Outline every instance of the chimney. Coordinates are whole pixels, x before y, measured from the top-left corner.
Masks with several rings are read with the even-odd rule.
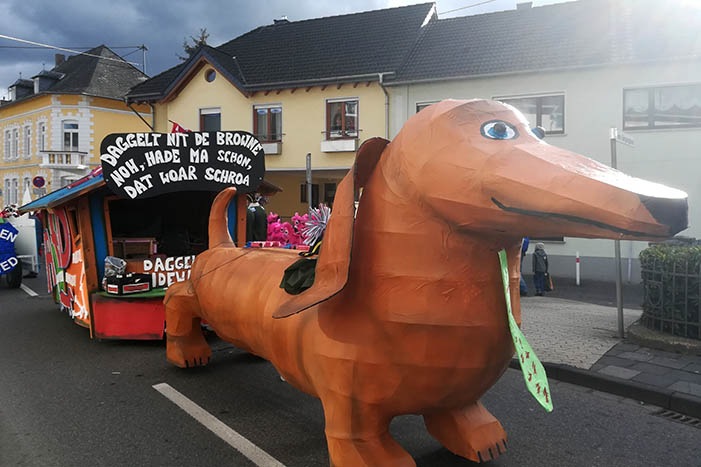
[[[55,65],[56,67],[64,63],[65,61],[65,55],[63,54],[56,53],[55,56]]]
[[[534,2],[525,2],[523,3],[518,3],[516,6],[518,11],[519,10],[527,10],[532,8],[532,3]]]
[[[274,25],[283,24],[289,23],[288,17],[287,16],[283,16],[279,19],[274,19]]]

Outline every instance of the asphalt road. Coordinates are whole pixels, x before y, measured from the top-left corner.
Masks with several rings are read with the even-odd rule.
[[[280,381],[271,364],[242,352],[213,337],[213,362],[207,367],[182,371],[166,362],[163,342],[90,341],[88,330],[78,327],[47,298],[30,298],[22,291],[0,287],[0,466],[248,466],[255,465],[151,387],[159,383],[167,383],[288,467],[328,466],[321,403]],[[659,409],[629,400],[550,380],[555,410],[549,415],[528,395],[520,373],[510,369],[482,401],[500,420],[509,435],[509,451],[490,465],[499,466],[626,466],[652,465],[699,466],[698,448],[701,438],[701,430],[654,415]],[[473,464],[448,452],[425,431],[421,417],[405,416],[394,420],[390,431],[421,466],[465,466]]]

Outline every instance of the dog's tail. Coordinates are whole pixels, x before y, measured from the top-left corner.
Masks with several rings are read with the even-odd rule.
[[[220,192],[214,200],[210,211],[208,231],[209,241],[209,249],[227,244],[234,245],[228,227],[228,207],[231,200],[235,195],[237,191],[235,187],[229,187]]]

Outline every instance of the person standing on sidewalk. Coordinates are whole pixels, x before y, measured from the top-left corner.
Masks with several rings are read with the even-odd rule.
[[[520,264],[520,296],[528,296],[528,288],[526,282],[523,277],[523,263],[529,244],[529,237],[524,237],[522,240],[522,244]]]
[[[548,271],[548,261],[546,252],[545,252],[543,243],[537,243],[535,246],[535,250],[533,256],[533,261],[534,283],[536,292],[535,296],[542,296],[545,289],[545,276]]]

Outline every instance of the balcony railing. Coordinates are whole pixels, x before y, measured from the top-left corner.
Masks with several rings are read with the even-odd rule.
[[[39,167],[51,168],[72,169],[84,169],[87,167],[86,163],[87,153],[78,151],[42,151],[42,162]]]

